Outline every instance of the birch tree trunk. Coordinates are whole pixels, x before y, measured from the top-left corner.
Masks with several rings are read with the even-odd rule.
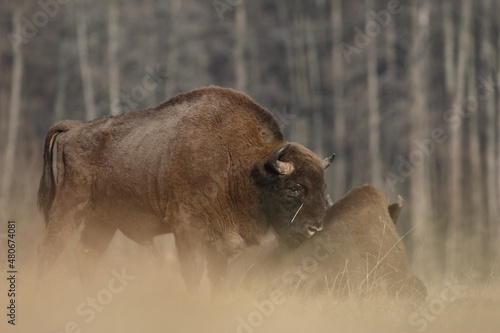
[[[309,77],[307,74],[308,66],[306,50],[306,44],[304,17],[295,9],[300,8],[297,4],[293,7],[296,11],[291,13],[292,17],[292,30],[290,35],[292,43],[293,60],[295,65],[294,81],[296,100],[296,107],[300,116],[303,116],[303,111],[310,112],[311,98],[309,88]],[[302,143],[309,148],[315,144],[311,139],[314,134],[310,132],[312,128],[311,119],[313,117],[304,117],[304,121],[309,123],[307,131],[294,131],[291,139]],[[302,115],[300,114],[302,110]]]
[[[121,113],[120,100],[119,93],[120,95],[119,68],[119,60],[118,56],[119,40],[119,10],[115,0],[109,0],[108,9],[108,65],[109,87],[110,115],[116,115]]]
[[[468,204],[467,209],[468,213],[467,218],[466,230],[462,230],[467,234],[467,243],[463,245],[469,250],[469,255],[465,267],[474,267],[480,271],[484,254],[482,250],[483,244],[487,244],[487,233],[484,232],[487,225],[485,212],[486,208],[484,204],[482,174],[482,158],[481,153],[478,103],[474,104],[467,104],[467,112],[471,113],[469,120],[467,121],[468,129],[468,148],[467,155],[469,156],[468,160],[469,175],[467,178],[467,192],[468,196],[466,200]],[[467,90],[469,96],[474,96],[477,79],[475,62],[476,62],[474,49],[472,47],[468,67],[468,85]]]
[[[3,85],[0,89],[0,120],[7,119],[8,115],[8,109],[6,105],[8,104],[8,98],[6,98],[6,95],[8,95],[6,87]],[[5,121],[0,121],[0,133],[6,133],[7,129],[7,125]],[[5,54],[5,53],[7,46],[12,47],[6,43],[0,43],[0,54]],[[4,83],[5,79],[6,74],[4,70],[0,75],[0,83]],[[0,146],[0,154],[4,153],[3,152],[3,148],[1,144]]]
[[[235,28],[235,37],[234,60],[235,69],[236,77],[236,89],[240,91],[247,91],[247,84],[246,53],[247,27],[247,23],[246,2],[242,1],[236,8]]]
[[[486,126],[485,151],[486,175],[486,196],[489,231],[491,247],[487,253],[496,253],[498,238],[494,237],[498,235],[499,211],[497,192],[497,179],[498,175],[496,165],[496,132],[495,125],[497,109],[496,111],[495,92],[486,90],[488,92],[485,97],[485,112],[487,127]],[[491,87],[494,85],[495,58],[493,51],[492,38],[490,32],[491,27],[488,19],[492,6],[492,0],[482,0],[482,12],[483,19],[481,22],[481,36],[482,34],[481,47],[482,54],[481,63],[483,67],[482,75],[479,77],[485,81],[479,83]]]
[[[307,63],[307,68],[308,84],[310,98],[310,107],[312,115],[312,135],[313,149],[318,156],[324,156],[325,154],[323,145],[324,135],[323,127],[324,125],[324,118],[323,111],[321,107],[321,86],[319,69],[317,49],[316,37],[313,31],[313,25],[310,18],[309,18],[304,21],[304,52],[306,53]]]
[[[286,60],[288,72],[288,83],[290,88],[289,97],[291,112],[292,114],[296,115],[298,111],[296,100],[296,97],[294,93],[297,89],[296,90],[295,74],[297,69],[296,68],[295,54],[293,46],[293,30],[287,27],[284,31],[284,40],[286,56]],[[278,2],[279,15],[280,21],[286,24],[290,19],[290,9],[285,2]],[[257,55],[252,55],[255,57]]]
[[[15,167],[15,157],[17,149],[17,141],[18,137],[21,108],[21,93],[23,74],[23,52],[21,38],[12,38],[13,64],[11,84],[11,92],[10,96],[7,133],[5,153],[3,161],[3,167],[2,184],[0,190],[0,205],[2,208],[7,204],[10,193]],[[21,18],[23,13],[23,4],[21,3],[15,7],[12,23],[12,31],[13,35],[17,36],[21,34],[22,24]]]
[[[76,8],[76,22],[77,38],[78,52],[80,60],[80,66],[83,88],[83,94],[86,113],[86,120],[91,120],[97,118],[97,111],[94,100],[94,91],[92,81],[92,73],[89,59],[87,26],[86,17],[86,7],[85,5],[86,1],[81,1],[80,4]]]
[[[435,257],[436,253],[434,240],[435,240],[432,215],[430,176],[429,169],[431,154],[427,154],[416,148],[415,142],[420,142],[430,137],[429,128],[428,100],[427,95],[429,63],[427,46],[426,46],[429,35],[430,6],[428,1],[412,3],[412,45],[410,57],[412,66],[410,70],[411,104],[409,117],[410,121],[409,146],[409,153],[408,157],[414,168],[414,172],[410,179],[410,193],[408,198],[412,230],[413,248],[413,262],[418,273],[428,278],[433,276],[438,272]]]
[[[60,31],[59,46],[57,62],[58,77],[57,80],[57,92],[54,106],[53,123],[57,122],[65,118],[66,92],[69,79],[69,67],[68,65],[71,52],[72,40],[67,37],[67,29],[69,29],[69,23],[71,19],[69,11],[65,11],[65,15],[62,20]]]
[[[307,63],[306,44],[304,28],[305,27],[304,18],[300,13],[294,13],[292,38],[294,42],[294,51],[296,56],[297,68],[296,75],[297,85],[297,89],[296,93],[301,97],[299,100],[299,107],[302,108],[308,109],[311,104],[311,99],[307,71]]]
[[[169,16],[170,22],[168,32],[168,39],[166,59],[166,67],[167,75],[165,87],[165,94],[167,99],[173,96],[177,93],[179,86],[178,82],[179,76],[178,72],[179,62],[179,32],[183,29],[179,29],[185,16],[185,9],[183,6],[182,0],[171,0],[169,3]]]
[[[497,181],[496,179],[497,187],[497,204],[496,202],[497,207],[500,207],[500,141],[500,115],[497,113],[496,134],[497,139],[496,156],[496,168]],[[497,78],[496,80],[498,84],[500,81],[500,50],[497,49],[497,55],[496,53],[497,63]],[[496,251],[492,253],[494,253],[497,259],[497,264],[500,257],[500,242],[496,241]],[[500,239],[500,224],[497,220],[497,229],[494,235],[495,239]],[[497,110],[500,110],[500,95],[499,93],[498,98]],[[500,15],[500,5],[497,1],[497,15]],[[498,41],[498,45],[500,45],[500,35],[499,33]]]
[[[380,187],[382,184],[382,179],[380,141],[380,125],[379,102],[379,87],[377,69],[378,58],[377,51],[377,39],[373,38],[367,48],[367,64],[368,116],[368,132],[370,166],[369,164],[371,182],[376,186]],[[375,10],[374,0],[365,0],[366,8],[366,18],[367,22],[372,19],[368,13]]]
[[[333,146],[338,157],[334,163],[334,180],[332,196],[335,201],[345,194],[346,190],[346,161],[345,163],[346,151],[345,147],[346,141],[346,123],[345,112],[343,104],[344,92],[344,68],[345,64],[340,47],[342,40],[343,29],[342,16],[342,2],[340,0],[336,1],[332,1],[331,6],[332,46],[332,61],[333,105],[334,118],[333,131],[333,137],[334,141]]]
[[[463,257],[464,252],[463,245],[463,212],[462,208],[463,200],[463,169],[462,165],[463,161],[463,118],[457,114],[453,120],[449,122],[450,131],[449,162],[449,178],[448,182],[450,203],[449,212],[447,247],[447,257],[446,270],[448,274],[453,273],[458,267],[460,261]],[[470,51],[470,28],[472,13],[471,0],[462,0],[461,17],[459,32],[458,67],[457,66],[456,86],[453,107],[461,109],[465,99],[466,79],[466,72]]]
[[[455,47],[455,40],[454,36],[455,26],[454,28],[452,13],[453,13],[452,6],[452,0],[444,0],[442,4],[443,22],[443,26],[444,54],[445,78],[446,89],[449,97],[453,96],[455,89],[456,66]]]
[[[393,18],[392,20],[386,28],[385,38],[386,37],[385,44],[386,42],[385,49],[385,57],[387,65],[387,76],[389,80],[394,80],[396,76],[396,46],[397,42],[396,25],[396,18]]]

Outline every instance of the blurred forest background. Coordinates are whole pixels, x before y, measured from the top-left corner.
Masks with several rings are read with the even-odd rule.
[[[295,0],[285,1],[257,0],[141,0],[64,0],[16,1],[0,0],[0,220],[15,219],[41,229],[41,218],[35,211],[36,192],[41,171],[43,140],[49,126],[61,119],[89,120],[99,116],[155,106],[177,93],[208,85],[219,85],[244,91],[276,115],[289,140],[301,142],[323,157],[335,152],[338,158],[326,173],[329,194],[336,200],[354,186],[369,182],[378,185],[393,202],[401,193],[406,205],[398,227],[408,247],[415,273],[425,277],[465,273],[489,276],[500,256],[500,90],[500,0],[494,0],[412,0]]]

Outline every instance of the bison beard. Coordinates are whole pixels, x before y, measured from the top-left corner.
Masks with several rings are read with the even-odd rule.
[[[269,226],[273,226],[280,240],[289,245],[295,246],[321,228],[325,209],[323,170],[332,162],[333,157],[322,160],[300,144],[286,142],[275,118],[246,95],[230,89],[210,87],[175,96],[156,108],[99,118],[88,122],[62,121],[50,128],[46,137],[44,153],[44,166],[39,189],[39,206],[45,216],[46,228],[39,250],[38,274],[41,279],[51,267],[77,227],[84,224],[77,250],[77,257],[83,284],[89,284],[97,262],[117,230],[139,243],[154,249],[153,237],[166,233],[174,233],[183,275],[190,289],[197,290],[203,271],[205,256],[212,285],[217,286],[224,275],[229,257],[246,245],[257,244]],[[52,156],[57,138],[56,180],[52,171]]]

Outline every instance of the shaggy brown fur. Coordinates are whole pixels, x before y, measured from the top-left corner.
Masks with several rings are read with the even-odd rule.
[[[39,249],[39,272],[41,276],[50,268],[76,228],[84,224],[77,253],[82,277],[87,279],[101,254],[105,251],[117,229],[139,243],[153,247],[153,236],[165,233],[174,233],[184,276],[189,286],[196,289],[203,272],[204,261],[203,254],[207,255],[209,275],[216,285],[225,272],[227,258],[246,245],[257,244],[270,225],[274,226],[279,238],[286,244],[294,246],[320,228],[325,211],[323,171],[334,158],[322,160],[300,144],[285,141],[275,117],[241,92],[217,87],[209,87],[176,96],[156,108],[99,118],[88,122],[63,121],[53,126],[47,133],[44,155],[44,168],[39,190],[39,205],[46,218],[46,232]],[[58,134],[57,169],[57,181],[52,174],[52,154],[54,142]],[[289,223],[300,206],[304,205],[293,224]]]
[[[339,294],[357,294],[382,289],[392,295],[419,298],[426,298],[426,288],[418,278],[411,276],[404,245],[395,228],[396,217],[402,206],[402,198],[396,203],[390,206],[382,193],[369,184],[353,189],[327,210],[324,222],[324,229],[305,241],[295,250],[285,249],[280,246],[275,250],[263,250],[257,256],[257,263],[244,272],[250,282],[255,284],[255,278],[273,282],[272,288],[289,288],[294,291],[313,292],[329,292]],[[239,264],[246,260],[242,257],[238,258]]]

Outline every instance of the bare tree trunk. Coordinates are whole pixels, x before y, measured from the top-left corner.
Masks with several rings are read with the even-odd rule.
[[[17,142],[21,109],[21,93],[23,73],[23,56],[22,43],[20,38],[16,38],[12,40],[13,56],[13,62],[11,90],[9,109],[9,118],[7,130],[6,147],[3,164],[3,170],[0,200],[0,206],[4,206],[7,202],[11,188],[14,171],[15,157],[17,146]],[[17,36],[21,34],[22,24],[21,18],[23,11],[22,3],[16,6],[12,22],[13,34]]]
[[[111,115],[116,115],[121,113],[120,101],[119,98],[120,91],[119,74],[119,60],[118,56],[119,40],[119,10],[115,0],[110,0],[108,7],[108,64],[109,86],[110,112]]]
[[[247,23],[246,2],[244,1],[236,7],[236,21],[235,38],[234,61],[236,77],[236,89],[242,91],[247,91],[247,84],[246,53],[247,27]]]
[[[496,253],[496,249],[498,240],[495,236],[497,232],[499,216],[499,212],[497,192],[497,179],[498,175],[496,167],[496,138],[495,127],[496,113],[495,92],[489,92],[486,97],[485,104],[485,108],[486,121],[488,125],[486,128],[485,151],[486,173],[486,192],[487,212],[491,247],[487,253]],[[481,63],[484,69],[480,79],[485,80],[484,85],[493,86],[494,77],[493,76],[495,65],[495,56],[493,52],[492,39],[491,41],[489,14],[492,7],[492,0],[482,0],[483,9],[483,19],[481,22],[482,35],[481,48],[482,54]]]
[[[68,81],[68,72],[66,67],[67,61],[67,54],[68,50],[64,42],[61,42],[59,46],[58,65],[58,78],[56,98],[55,100],[54,109],[53,121],[56,122],[64,119],[65,115],[66,89]]]
[[[311,98],[309,89],[309,85],[307,71],[307,66],[306,43],[304,29],[304,17],[300,14],[295,13],[294,15],[298,15],[299,17],[294,19],[293,30],[292,36],[294,43],[294,51],[296,56],[297,66],[296,76],[297,84],[297,89],[298,89],[296,93],[302,96],[300,100],[300,106],[308,109],[311,104]]]
[[[454,124],[450,122],[449,175],[448,185],[449,187],[450,209],[448,228],[447,247],[447,261],[446,268],[448,275],[457,269],[464,252],[462,237],[463,213],[462,209],[463,199],[463,180],[462,153],[463,147],[462,143],[463,139],[463,119],[459,119],[460,121]],[[463,0],[461,11],[461,19],[459,33],[458,63],[456,81],[456,92],[454,100],[454,108],[464,103],[466,84],[466,69],[469,57],[470,39],[470,29],[472,13],[471,0]]]
[[[392,81],[396,76],[396,46],[397,42],[396,25],[396,20],[397,19],[393,18],[389,25],[386,27],[386,31],[385,35],[386,39],[385,52],[385,57],[387,65],[387,77]]]
[[[169,15],[170,21],[168,32],[168,42],[166,60],[166,68],[167,74],[165,89],[166,98],[170,98],[177,93],[179,87],[178,82],[179,76],[178,72],[179,52],[179,31],[183,31],[178,27],[182,24],[185,10],[183,6],[182,0],[173,0],[169,2],[170,6]]]
[[[58,56],[58,73],[57,90],[54,108],[53,121],[54,123],[61,120],[65,118],[66,90],[68,83],[69,78],[68,71],[69,54],[71,53],[71,48],[69,39],[66,37],[68,26],[68,22],[71,20],[65,15],[62,20],[63,20],[60,30],[60,34]]]
[[[291,128],[291,132],[293,135],[291,138],[291,140],[303,143],[304,145],[309,146],[309,140],[311,128],[310,124],[310,120],[308,117],[300,116],[294,119],[290,126]]]
[[[370,178],[372,183],[377,186],[382,186],[382,179],[380,141],[380,125],[379,102],[379,89],[377,69],[378,58],[377,51],[377,39],[373,39],[368,46],[367,55],[367,61],[368,111],[368,127],[369,153],[370,163],[369,167],[370,171]],[[367,14],[375,9],[374,0],[365,0],[366,6],[366,21],[373,19]]]
[[[291,113],[295,115],[298,113],[298,104],[297,106],[295,91],[297,91],[296,87],[295,74],[297,70],[296,67],[295,54],[293,46],[293,26],[292,29],[286,29],[284,33],[284,40],[286,51],[286,56],[288,75],[288,80],[290,89],[289,98],[291,105]],[[290,18],[290,13],[289,15],[290,8],[287,4],[283,2],[279,2],[278,4],[280,20],[287,23]]]
[[[496,179],[497,187],[497,204],[496,202],[497,207],[500,207],[500,141],[500,116],[497,112],[496,135],[497,140],[496,155],[496,164],[497,170],[496,168],[497,181]],[[497,48],[497,55],[496,53],[497,63],[497,83],[500,82],[500,52]],[[496,251],[494,252],[497,262],[497,264],[500,257],[500,242],[496,241]],[[496,240],[500,239],[500,224],[497,223],[497,229],[493,235]],[[498,100],[497,110],[500,110],[500,95],[499,93]],[[497,14],[500,14],[500,4],[497,2]],[[500,45],[500,35],[499,33],[498,42],[499,47]]]
[[[294,6],[290,6],[289,13],[291,23],[291,27],[289,37],[289,43],[290,63],[293,67],[293,76],[291,86],[295,89],[292,93],[295,102],[293,107],[298,117],[293,120],[290,133],[291,139],[302,143],[306,146],[310,147],[314,144],[310,138],[314,135],[311,132],[312,127],[310,122],[311,118],[302,116],[300,111],[309,110],[311,103],[309,92],[309,87],[307,71],[307,64],[306,43],[304,33],[304,19],[297,11],[298,6],[296,2]],[[309,125],[304,126],[305,122]]]
[[[82,1],[80,5],[76,9],[76,22],[77,38],[78,50],[80,61],[80,67],[82,79],[84,100],[87,120],[95,119],[97,116],[97,111],[94,100],[94,91],[92,81],[92,73],[89,59],[88,48],[88,38],[87,34],[86,9],[85,5],[86,1]]]
[[[449,96],[452,96],[455,89],[456,68],[455,47],[455,41],[454,34],[455,28],[453,23],[452,10],[452,0],[444,0],[442,4],[443,22],[443,26],[444,54],[445,78],[446,89]]]
[[[435,276],[437,272],[435,257],[433,221],[432,217],[431,192],[429,164],[430,154],[425,154],[415,148],[414,143],[430,137],[427,91],[428,84],[429,56],[426,46],[429,34],[430,4],[426,1],[412,3],[412,38],[410,79],[411,85],[410,130],[409,136],[410,148],[409,158],[414,168],[414,172],[410,179],[410,193],[408,201],[410,205],[410,215],[412,227],[413,251],[413,262],[417,271],[424,276],[429,277]]]
[[[310,108],[312,111],[312,141],[313,143],[312,148],[318,156],[324,156],[325,154],[323,145],[324,135],[323,127],[324,125],[324,118],[323,111],[321,107],[321,86],[318,59],[316,38],[313,29],[313,25],[310,18],[309,18],[304,21],[304,52],[306,52],[307,62],[307,73],[305,73],[308,77],[308,87],[311,98],[310,103]]]
[[[340,47],[342,40],[343,29],[342,14],[342,1],[332,1],[331,6],[331,21],[333,38],[332,39],[332,67],[333,71],[332,75],[333,91],[333,110],[334,114],[333,135],[335,152],[339,158],[335,160],[334,174],[333,199],[338,199],[345,194],[346,190],[346,152],[346,120],[343,100],[344,96],[344,68],[345,64]]]
[[[467,229],[462,231],[468,235],[466,239],[467,243],[463,244],[468,250],[469,256],[465,267],[474,267],[480,270],[482,269],[481,264],[483,257],[482,247],[488,239],[486,232],[485,234],[486,220],[483,193],[482,170],[482,161],[480,141],[479,139],[480,133],[479,123],[478,104],[474,105],[468,105],[468,110],[471,114],[468,123],[468,150],[469,176],[467,180],[467,192],[468,196],[467,201],[469,205],[467,208]],[[476,79],[475,55],[474,48],[471,48],[471,53],[468,68],[468,95],[473,95],[476,88]]]
[[[6,133],[7,129],[6,121],[3,121],[3,119],[7,119],[8,115],[8,111],[6,105],[8,104],[6,96],[8,95],[7,89],[2,83],[6,81],[5,76],[7,76],[6,72],[4,69],[0,75],[0,84],[2,84],[2,87],[0,87],[0,133]],[[0,54],[5,54],[7,45],[7,43],[0,43]],[[0,154],[3,154],[3,147],[0,143]],[[1,32],[4,33],[4,31]]]

